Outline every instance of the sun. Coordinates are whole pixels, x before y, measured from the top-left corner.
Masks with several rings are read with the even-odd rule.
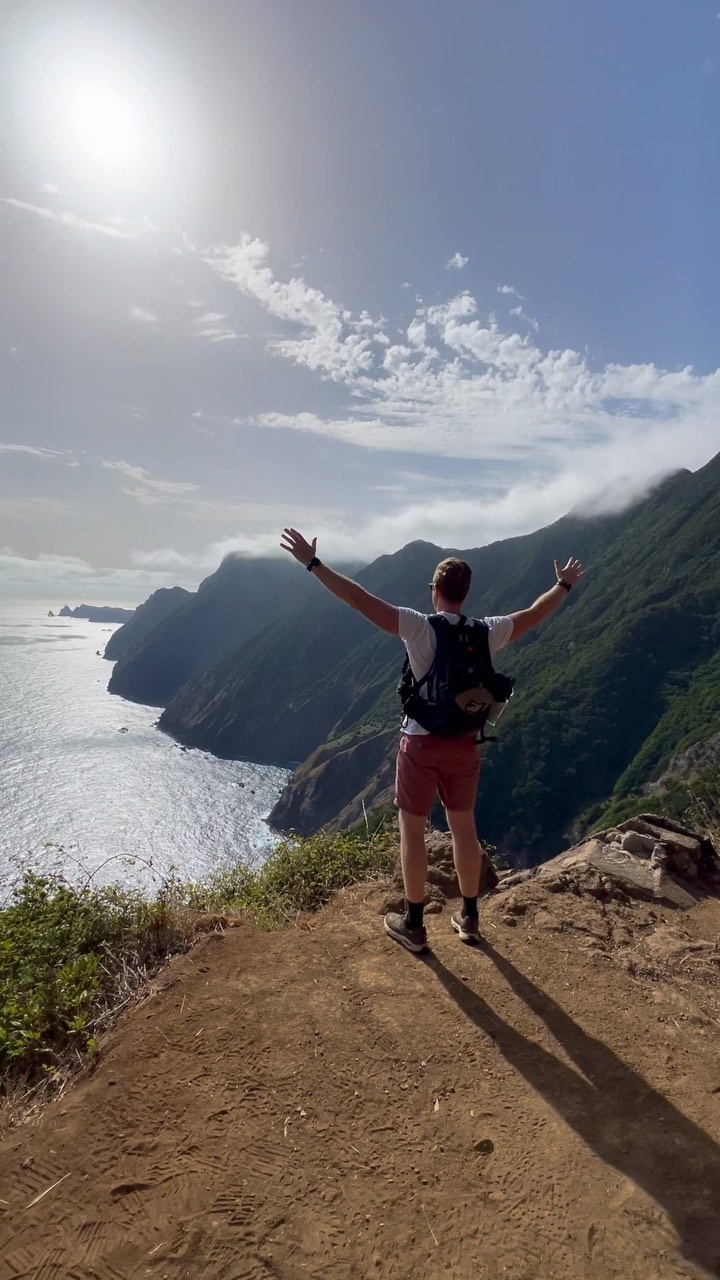
[[[136,156],[140,145],[140,132],[131,105],[120,93],[100,83],[86,83],[78,86],[70,93],[68,105],[68,142],[73,149],[82,152],[87,159],[114,168],[124,166]]]

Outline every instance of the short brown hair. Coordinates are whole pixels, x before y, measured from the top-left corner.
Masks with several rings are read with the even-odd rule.
[[[440,593],[448,602],[459,604],[463,602],[469,593],[471,583],[472,573],[470,566],[464,561],[454,557],[448,557],[439,563],[434,571],[431,586],[438,589]]]

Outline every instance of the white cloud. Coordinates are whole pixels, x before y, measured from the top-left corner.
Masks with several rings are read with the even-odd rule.
[[[108,223],[99,223],[82,218],[69,211],[52,209],[9,197],[0,197],[0,202],[19,211],[26,212],[45,220],[76,230],[94,232],[108,237],[126,240],[133,238],[131,234],[126,228]]]
[[[0,452],[5,453],[15,453],[32,456],[44,460],[50,460],[60,458],[64,456],[62,452],[41,447],[15,443],[0,443]]]
[[[136,305],[130,306],[130,318],[139,323],[148,326],[156,326],[159,322],[159,317],[153,312],[145,308]]]
[[[510,314],[522,320],[526,323],[537,333],[540,327],[538,321],[525,312],[521,304],[510,310]]]
[[[462,255],[458,251],[446,262],[446,270],[461,270],[469,263],[469,258]]]
[[[9,547],[0,548],[0,598],[20,597],[43,602],[44,608],[56,608],[65,603],[73,605],[83,601],[96,604],[115,603],[135,606],[160,586],[171,586],[178,582],[180,574],[139,568],[109,567],[94,567],[82,559],[48,553],[32,557],[22,556]],[[198,575],[191,573],[183,578],[182,585],[195,586]]]
[[[274,317],[300,327],[303,336],[273,340],[272,349],[295,362],[340,382],[368,373],[373,365],[373,342],[381,331],[380,325],[363,312],[357,319],[345,308],[295,276],[287,282],[277,280],[268,264],[269,249],[268,244],[244,234],[236,245],[211,248],[202,252],[203,258],[220,277],[234,284],[242,293],[255,299]]]
[[[165,498],[175,498],[198,490],[199,486],[193,483],[169,481],[155,478],[142,468],[134,466],[124,461],[104,460],[102,465],[105,469],[119,472],[126,478],[135,482],[141,488],[132,490],[123,490],[132,496],[148,502],[148,494],[155,495],[158,502]]]
[[[326,418],[311,412],[261,414],[258,420],[267,426],[320,434],[369,449],[470,459],[505,460],[532,474],[539,466],[548,474],[562,474],[570,449],[581,472],[598,440],[607,448],[602,470],[595,469],[590,482],[592,493],[613,492],[631,459],[639,491],[661,468],[702,465],[717,447],[717,421],[720,414],[720,371],[700,376],[690,369],[674,372],[651,366],[593,365],[588,358],[570,349],[544,351],[535,341],[478,318],[476,301],[466,292],[448,302],[419,311],[408,329],[409,345],[391,344],[370,375],[351,383],[355,402],[352,411]]]
[[[408,342],[415,347],[425,347],[427,340],[427,325],[417,316],[409,325],[407,331]]]
[[[115,214],[110,217],[108,221],[113,226],[126,233],[131,239],[143,235],[159,235],[165,229],[147,215],[141,215],[131,218],[123,214]]]
[[[231,325],[226,323],[228,315],[224,312],[208,311],[202,315],[194,318],[197,336],[210,342],[223,342],[237,339],[239,336]]]
[[[280,531],[289,520],[309,537],[318,536],[320,550],[331,564],[358,558],[358,547],[367,562],[416,539],[431,541],[442,547],[470,548],[532,531],[556,521],[560,515],[573,510],[586,517],[623,509],[629,502],[650,491],[664,469],[661,459],[656,476],[646,479],[640,487],[630,460],[624,473],[615,471],[611,491],[599,497],[594,471],[608,466],[612,450],[598,448],[587,471],[570,460],[566,467],[553,476],[539,472],[489,495],[480,482],[468,480],[437,480],[432,476],[408,474],[404,483],[387,488],[392,505],[388,510],[356,519],[343,512],[282,504],[253,513],[249,508],[240,515],[237,534],[210,543],[193,552],[168,548],[132,553],[133,564],[143,568],[185,575],[208,572],[232,551],[260,557],[278,555]],[[573,554],[573,547],[558,546],[557,557]],[[507,608],[521,607],[524,602],[507,601]]]
[[[52,195],[56,195],[60,194],[61,190],[60,186],[58,184],[51,182],[47,182],[42,185],[43,192]]]
[[[211,269],[289,327],[286,336],[269,341],[270,350],[343,385],[352,398],[345,409],[326,417],[303,406],[293,413],[265,411],[255,419],[266,427],[314,433],[371,450],[507,463],[521,479],[496,500],[494,515],[508,533],[526,527],[529,511],[541,522],[556,518],[575,495],[589,508],[609,509],[645,491],[658,476],[680,466],[701,466],[717,447],[717,421],[720,416],[720,370],[702,375],[689,368],[675,372],[652,365],[601,365],[573,349],[543,350],[536,336],[539,323],[524,311],[522,293],[512,284],[499,284],[498,292],[517,301],[511,312],[534,332],[526,336],[503,327],[495,318],[481,318],[475,298],[467,290],[433,307],[419,302],[402,339],[393,343],[366,310],[354,314],[300,278],[279,281],[270,266],[268,244],[244,234],[236,245],[204,250],[201,256]],[[211,340],[221,339],[213,324],[201,332]],[[453,521],[461,520],[462,506],[453,504]],[[408,521],[422,517],[410,507]],[[522,486],[532,477],[529,494]]]
[[[525,298],[514,286],[506,284],[497,285],[497,292],[504,295],[510,295],[516,298],[520,301],[525,301]]]
[[[212,342],[219,342],[237,339],[239,335],[232,329],[218,326],[212,326],[198,331],[198,336],[206,339]]]

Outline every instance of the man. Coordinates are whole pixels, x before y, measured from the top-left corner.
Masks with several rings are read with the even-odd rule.
[[[396,770],[395,802],[399,813],[401,860],[406,903],[405,913],[388,913],[383,924],[388,935],[412,952],[422,952],[428,947],[423,917],[427,863],[425,828],[437,789],[445,809],[463,904],[450,921],[460,940],[472,944],[479,940],[478,904],[482,854],[477,837],[474,812],[481,753],[474,732],[453,739],[429,733],[416,721],[406,717],[402,730]],[[412,609],[389,604],[322,563],[316,555],[317,539],[309,543],[293,528],[285,528],[280,546],[317,577],[322,585],[380,629],[403,640],[414,679],[422,683],[436,656],[437,636],[429,617]],[[556,583],[526,609],[507,615],[485,618],[490,657],[552,615],[585,572],[579,561],[571,557],[563,568],[554,560]],[[431,585],[433,611],[453,626],[459,625],[471,581],[471,568],[464,561],[450,557],[436,566]]]

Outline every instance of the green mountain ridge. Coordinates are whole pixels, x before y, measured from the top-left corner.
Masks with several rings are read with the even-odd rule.
[[[498,668],[516,676],[517,694],[503,719],[497,743],[486,748],[478,809],[479,830],[519,863],[536,861],[615,803],[646,805],[645,788],[679,750],[720,730],[720,455],[698,472],[678,472],[629,510],[592,519],[573,514],[538,532],[460,553],[474,568],[468,612],[481,616],[524,608],[552,581],[552,558],[575,554],[588,563],[588,578],[551,620],[497,657]],[[169,693],[159,725],[183,742],[229,757],[296,765],[295,772],[270,818],[274,826],[306,833],[323,825],[343,826],[362,818],[362,808],[389,800],[400,710],[395,688],[404,653],[400,642],[377,631],[288,563],[290,590],[268,596],[259,623],[253,603],[258,566],[244,561],[244,617],[233,618],[234,636],[216,634],[216,650],[208,662],[197,647],[193,671]],[[371,591],[398,603],[429,610],[428,580],[437,561],[453,550],[415,541],[394,554],[381,557],[354,575]],[[154,661],[170,645],[180,649],[182,632],[175,623],[188,609],[194,636],[203,632],[196,604],[188,604],[147,638]],[[140,646],[130,655],[121,679],[147,685],[147,655]],[[214,585],[205,586],[208,600],[217,594],[223,571]]]
[[[164,612],[169,599],[157,592],[137,611],[131,645],[126,647],[126,630],[122,628],[111,637],[112,647],[105,653],[109,658],[121,653],[108,684],[109,691],[143,704],[164,707],[198,672],[202,672],[232,644],[241,644],[262,631],[268,612],[282,593],[289,602],[301,596],[301,586],[291,566],[279,561],[252,561],[231,554],[216,571],[202,582],[197,592],[184,594],[169,612]],[[157,623],[148,607],[152,602],[163,611]]]

